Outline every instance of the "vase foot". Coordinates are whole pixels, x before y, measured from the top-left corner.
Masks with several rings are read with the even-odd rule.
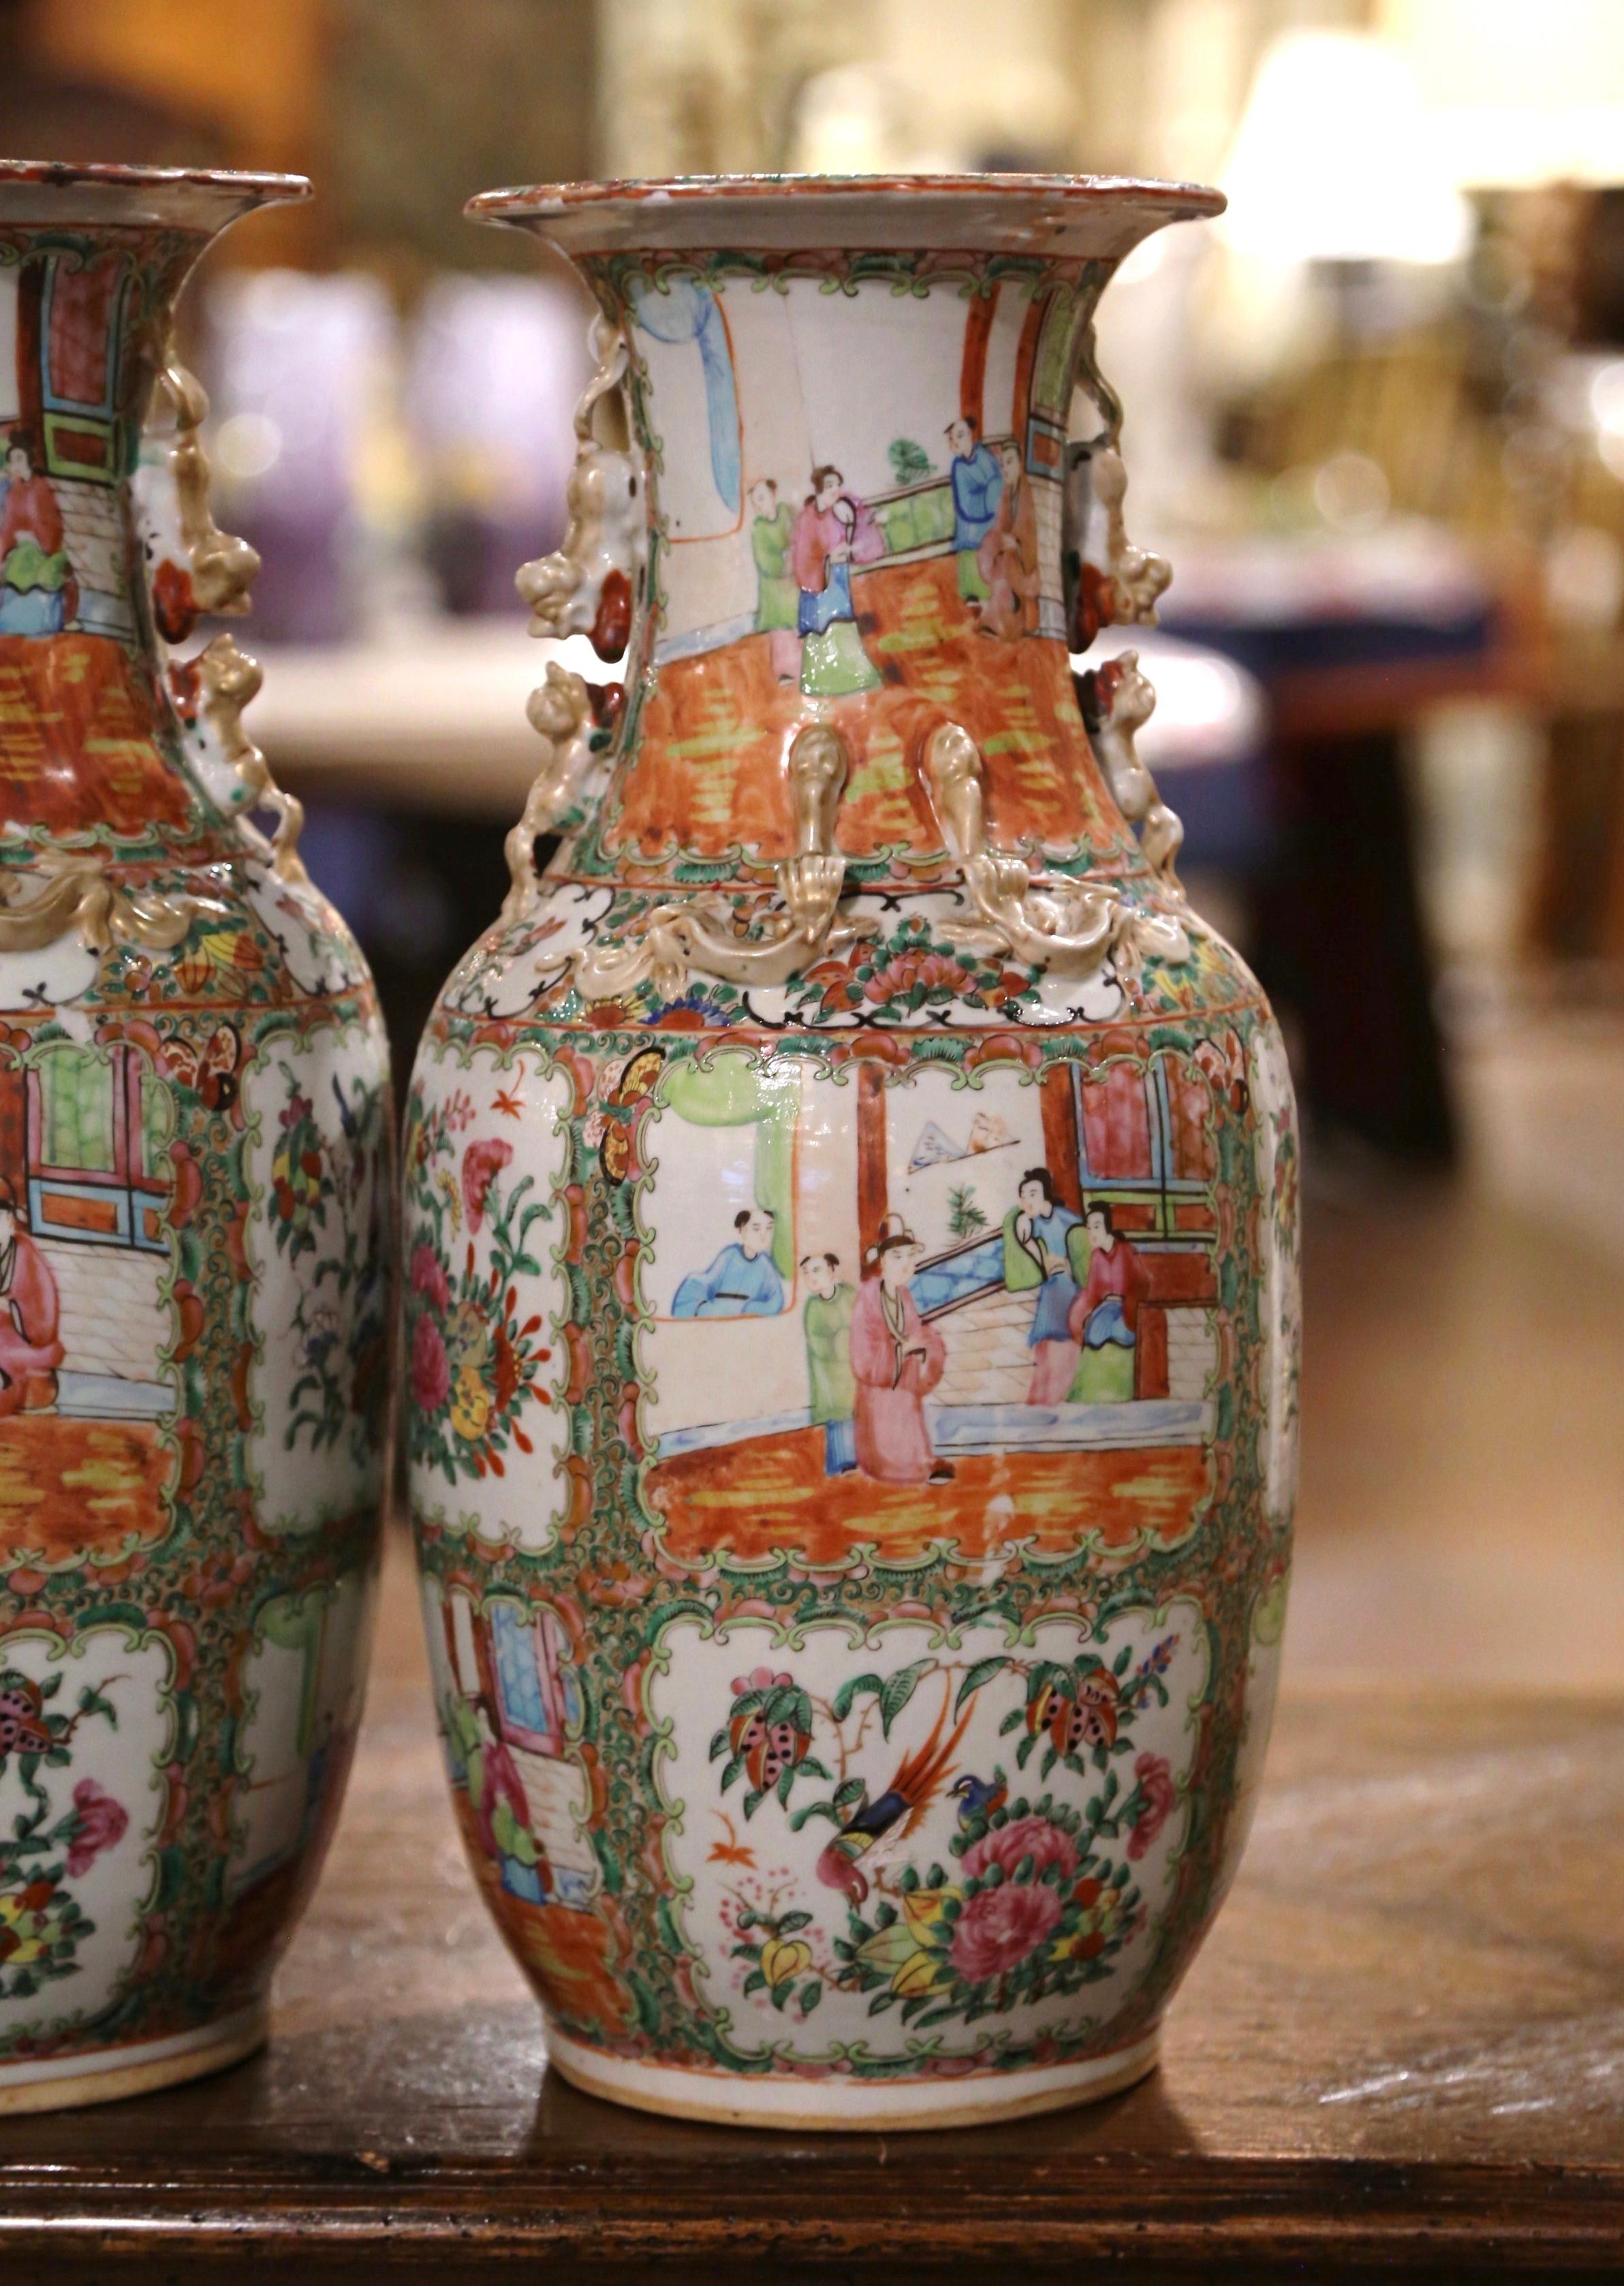
[[[218,2071],[245,2058],[265,2042],[269,2018],[264,2003],[259,2003],[179,2035],[97,2051],[78,2056],[0,2066],[0,2116],[92,2105],[138,2095]]]
[[[587,2093],[644,2111],[718,2124],[800,2132],[894,2132],[965,2126],[1015,2118],[1100,2099],[1124,2090],[1155,2069],[1159,2049],[1159,2026],[1133,2044],[1109,2054],[1062,2065],[909,2083],[753,2076],[647,2063],[610,2055],[548,2028],[548,2062],[568,2083]]]

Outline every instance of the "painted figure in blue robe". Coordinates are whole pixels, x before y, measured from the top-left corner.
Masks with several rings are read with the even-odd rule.
[[[956,555],[958,593],[968,603],[985,602],[989,591],[978,562],[978,550],[994,524],[1003,488],[1003,475],[997,457],[979,436],[977,423],[972,416],[963,415],[950,425],[946,432],[953,454],[950,470],[954,511],[953,548]]]
[[[677,1319],[780,1315],[786,1300],[782,1279],[772,1257],[775,1218],[770,1210],[757,1208],[741,1210],[735,1218],[736,1239],[721,1251],[704,1272],[688,1275],[678,1284],[672,1313]]]
[[[1051,1406],[1066,1401],[1080,1353],[1070,1323],[1071,1311],[1087,1272],[1087,1238],[1081,1216],[1058,1203],[1047,1168],[1037,1167],[1027,1171],[1018,1189],[1018,1204],[1005,1216],[1003,1226],[1005,1286],[1010,1292],[1033,1292],[1037,1298],[1027,1341],[1034,1357],[1029,1403]]]

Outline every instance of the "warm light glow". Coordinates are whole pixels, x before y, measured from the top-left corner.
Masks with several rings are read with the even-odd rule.
[[[1391,45],[1362,34],[1303,29],[1285,34],[1270,45],[1259,66],[1223,179],[1231,204],[1220,227],[1236,249],[1278,263],[1318,260],[1444,263],[1459,258],[1470,240],[1470,209],[1439,170],[1423,130],[1417,89],[1401,57]]]
[[[1616,0],[1543,0],[1532,11],[1520,0],[1381,0],[1380,26],[1406,58],[1418,85],[1428,142],[1452,181],[1465,186],[1525,187],[1562,181],[1603,185],[1624,184],[1624,14]]]

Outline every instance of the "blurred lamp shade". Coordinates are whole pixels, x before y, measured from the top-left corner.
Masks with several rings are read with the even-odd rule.
[[[460,613],[518,610],[513,577],[519,564],[556,546],[564,525],[564,493],[574,455],[573,408],[592,368],[587,344],[588,311],[569,287],[546,280],[449,274],[434,280],[419,308],[409,351],[405,413],[430,500],[429,550],[448,607]]]
[[[253,597],[256,625],[264,639],[318,642],[343,641],[354,632],[365,607],[366,562],[362,520],[364,464],[392,384],[397,321],[382,285],[361,272],[314,275],[290,270],[268,270],[216,280],[209,303],[214,425],[211,454],[220,508],[260,550],[264,563]]]
[[[1533,10],[1522,0],[1381,0],[1381,26],[1406,58],[1418,87],[1426,139],[1452,181],[1470,187],[1516,189],[1561,182],[1600,187],[1624,185],[1624,10],[1618,0],[1543,0]]]
[[[1236,251],[1281,265],[1302,262],[1445,264],[1460,258],[1470,243],[1471,219],[1468,206],[1438,163],[1423,129],[1419,92],[1402,55],[1392,45],[1363,33],[1298,29],[1281,35],[1265,51],[1222,178],[1230,206],[1218,227]]]

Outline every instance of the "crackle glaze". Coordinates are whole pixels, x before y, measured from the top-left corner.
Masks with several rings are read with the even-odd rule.
[[[579,2084],[633,2105],[758,2124],[896,2127],[1012,2115],[1107,2092],[1151,2067],[1160,2015],[1234,1872],[1266,1742],[1283,1620],[1294,1480],[1297,1336],[1295,1121],[1281,1043],[1254,980],[1186,905],[1174,867],[1180,832],[1132,748],[1155,698],[1130,653],[1071,675],[1101,625],[1150,620],[1169,569],[1127,540],[1116,403],[1092,363],[1092,311],[1116,260],[1160,222],[1212,212],[1214,195],[1169,185],[1020,179],[901,184],[726,181],[491,193],[475,211],[536,230],[578,262],[601,307],[564,548],[519,574],[540,635],[590,635],[624,681],[595,690],[554,661],[530,706],[543,747],[501,917],[449,981],[418,1055],[404,1150],[410,1486],[435,1686],[456,1807],[482,1893],[545,2004],[553,2060]]]
[[[257,559],[214,524],[197,431],[207,404],[169,342],[174,296],[213,233],[258,203],[306,194],[299,179],[0,163],[0,2111],[95,2101],[210,2070],[260,2041],[269,1969],[317,1875],[357,1730],[371,1611],[389,1385],[386,1249],[393,1227],[391,1121],[384,1036],[359,952],[296,859],[297,806],[278,794],[239,721],[259,671],[226,635],[173,658],[203,612],[241,611]]]

